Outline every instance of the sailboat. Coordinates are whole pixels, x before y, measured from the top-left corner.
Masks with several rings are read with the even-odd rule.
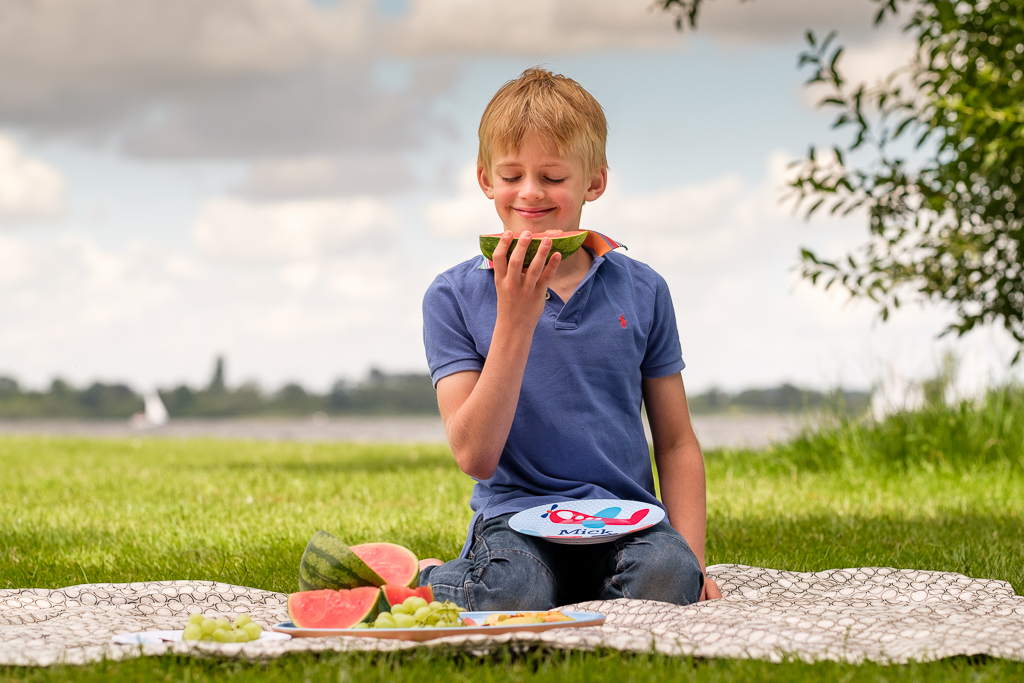
[[[136,413],[132,415],[129,421],[131,426],[135,429],[148,429],[165,425],[169,420],[169,414],[158,393],[155,389],[144,394],[143,398],[144,402],[144,410]]]

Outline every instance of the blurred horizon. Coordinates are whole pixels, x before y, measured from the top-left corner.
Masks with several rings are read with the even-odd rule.
[[[609,121],[610,191],[584,211],[582,227],[602,231],[629,245],[628,256],[650,264],[669,281],[677,314],[690,394],[739,393],[752,387],[869,388],[891,374],[921,380],[934,376],[948,353],[959,358],[957,383],[965,393],[1021,377],[1007,364],[1015,349],[1007,334],[993,327],[958,338],[935,339],[951,318],[941,306],[907,306],[882,325],[873,307],[812,288],[793,273],[801,245],[833,257],[860,243],[868,232],[864,217],[801,219],[783,199],[789,161],[836,138],[796,65],[806,29],[839,31],[845,69],[854,80],[877,79],[910,58],[910,46],[894,24],[871,28],[876,3],[866,0],[714,0],[706,3],[697,31],[676,31],[672,15],[652,9],[649,0],[525,0],[511,6],[443,0],[180,0],[170,3],[126,0],[43,1],[0,5],[0,371],[24,387],[46,388],[56,376],[75,386],[118,382],[139,389],[205,385],[214,356],[230,357],[235,383],[282,387],[292,383],[325,395],[339,378],[355,385],[373,369],[388,375],[425,373],[420,308],[422,293],[438,273],[477,254],[476,235],[495,231],[497,216],[474,182],[477,121],[495,89],[530,66],[540,65],[578,80],[604,105]]]
[[[159,387],[150,391],[139,391],[125,383],[96,381],[79,387],[55,377],[46,389],[34,389],[21,385],[16,378],[0,375],[0,419],[128,419],[137,417],[140,428],[164,425],[167,419],[196,418],[347,416],[398,416],[439,415],[436,397],[429,373],[390,374],[373,367],[359,382],[337,379],[327,392],[319,393],[296,382],[289,382],[272,391],[255,382],[230,383],[225,357],[217,357],[208,383]],[[822,392],[785,383],[776,387],[753,387],[731,393],[714,387],[702,393],[691,393],[688,399],[690,410],[696,414],[725,413],[799,413],[822,410],[853,415],[863,413],[868,407],[874,392],[838,387]],[[156,425],[150,424],[143,416],[155,408],[160,413]]]

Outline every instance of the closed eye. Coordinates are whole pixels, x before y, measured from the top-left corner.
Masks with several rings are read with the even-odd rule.
[[[505,182],[510,183],[517,182],[520,178],[520,176],[510,177],[503,177],[503,175],[501,179]]]
[[[550,183],[554,184],[558,184],[563,182],[566,178],[552,178],[546,177],[545,180]]]

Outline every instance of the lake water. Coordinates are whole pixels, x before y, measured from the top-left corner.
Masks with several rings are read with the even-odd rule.
[[[153,437],[170,438],[208,437],[212,438],[302,441],[445,442],[445,433],[440,417],[328,417],[319,415],[308,418],[181,419],[173,420],[160,428],[135,429],[125,421],[29,420],[0,420],[0,434],[55,435],[119,438]],[[695,430],[704,449],[731,447],[761,448],[772,442],[784,441],[795,435],[809,420],[807,416],[776,414],[716,414],[692,416]]]

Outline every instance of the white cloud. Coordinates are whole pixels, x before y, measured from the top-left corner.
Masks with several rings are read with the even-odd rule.
[[[904,88],[913,88],[908,67],[912,66],[916,51],[916,43],[909,35],[886,32],[870,41],[851,45],[845,48],[837,64],[837,68],[845,81],[844,91],[851,93],[862,84],[870,89],[881,85],[891,76],[895,76],[894,84]],[[804,102],[810,106],[816,107],[821,99],[832,94],[828,86],[824,84],[816,84],[802,90],[801,95]]]
[[[12,138],[0,134],[0,220],[7,218],[32,218],[53,216],[60,211],[65,181],[57,170],[41,161],[26,157]]]
[[[476,178],[476,164],[472,163],[463,167],[458,176],[457,194],[453,198],[434,201],[425,206],[423,212],[428,226],[433,233],[441,237],[453,239],[463,239],[485,234],[501,232],[502,226],[492,201],[487,199],[480,188]]]
[[[671,15],[653,8],[650,0],[520,0],[516,2],[480,2],[476,0],[412,0],[406,14],[384,18],[373,0],[350,0],[325,6],[308,0],[134,0],[0,2],[0,118],[28,130],[115,140],[131,153],[151,157],[203,157],[281,159],[415,149],[444,127],[430,112],[438,97],[451,92],[462,64],[481,55],[518,57],[539,61],[553,57],[609,50],[663,51],[681,49],[691,40],[691,31],[677,32]],[[717,0],[706,3],[698,34],[745,44],[796,40],[807,27],[839,28],[847,40],[869,34],[873,4],[867,0]],[[397,92],[374,81],[374,65],[385,59],[407,61],[413,74]]]
[[[333,157],[322,155],[265,159],[254,163],[237,191],[243,196],[256,199],[275,200],[335,195],[390,194],[410,190],[416,184],[407,164],[398,155],[385,153],[356,156]]]
[[[709,34],[734,43],[762,43],[801,40],[806,29],[813,29],[823,34],[835,29],[847,40],[851,38],[862,39],[871,33],[878,4],[867,0],[710,0],[703,3],[697,32]]]
[[[514,3],[483,3],[472,0],[414,0],[407,18],[395,24],[390,43],[398,54],[409,56],[429,54],[507,54],[535,56],[613,49],[664,49],[679,46],[684,38],[674,29],[671,17],[659,12],[651,12],[649,0],[520,0]]]
[[[764,179],[757,185],[750,184],[737,174],[731,173],[699,182],[683,184],[655,192],[623,193],[612,176],[608,192],[594,203],[585,206],[581,226],[603,232],[628,245],[632,253],[652,247],[649,257],[666,266],[676,266],[684,264],[705,265],[728,254],[734,259],[748,252],[750,243],[765,239],[770,233],[769,226],[791,220],[789,210],[779,203],[787,176],[789,156],[783,152],[773,152],[766,161]]]
[[[29,262],[29,248],[23,241],[8,237],[0,232],[0,286],[14,284],[28,277],[31,273],[31,266]]]
[[[242,262],[281,262],[314,258],[388,243],[399,223],[397,214],[382,202],[369,198],[294,201],[275,203],[256,203],[238,199],[216,199],[205,204],[193,229],[193,241],[199,249],[210,256]]]
[[[232,384],[253,376],[273,387],[293,378],[322,391],[338,376],[361,377],[371,365],[396,370],[422,370],[425,366],[420,339],[420,300],[434,273],[416,257],[400,253],[322,258],[285,265],[238,267],[219,265],[172,249],[140,246],[110,249],[80,234],[65,234],[56,243],[42,244],[0,233],[0,357],[0,374],[12,374],[30,385],[40,386],[57,374],[75,382],[127,380],[141,388],[186,380],[194,385],[206,381],[214,355],[225,352]]]

